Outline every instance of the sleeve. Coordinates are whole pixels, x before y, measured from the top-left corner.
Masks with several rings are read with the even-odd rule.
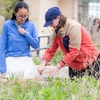
[[[64,59],[59,62],[62,67],[67,64],[68,66],[79,54],[81,43],[82,34],[81,33],[81,26],[80,25],[76,25],[74,26],[73,26],[69,34],[69,39],[70,37],[69,44],[69,50],[70,52],[63,58]]]
[[[43,57],[42,60],[45,60],[46,62],[47,63],[51,61],[51,60],[54,56],[54,55],[58,48],[57,39],[56,37],[54,38],[53,34],[50,38],[50,40],[49,47],[47,48]]]
[[[26,39],[27,41],[30,45],[31,46],[35,49],[37,49],[39,46],[38,36],[36,28],[34,24],[35,23],[33,23],[30,28],[31,29],[30,33],[31,31],[30,35],[29,33],[26,29],[26,31],[23,35]]]
[[[4,23],[2,30],[2,34],[0,38],[0,73],[5,73],[6,71],[6,60],[5,57],[6,59],[6,54],[7,50],[6,52],[7,44],[7,31],[8,29],[6,25]]]

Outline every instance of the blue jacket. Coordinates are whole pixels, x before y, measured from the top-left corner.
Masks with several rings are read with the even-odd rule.
[[[14,20],[7,20],[6,22],[5,20],[2,30],[2,34],[0,38],[0,72],[2,73],[6,72],[6,62],[5,58],[8,57],[15,57],[28,56],[30,57],[31,55],[30,50],[30,46],[35,49],[37,49],[39,46],[38,36],[35,26],[33,22],[29,21],[24,22],[22,26],[21,27],[25,29],[25,33],[23,35],[18,32],[18,28]]]
[[[95,26],[95,23],[93,22],[90,28],[90,33],[89,31],[90,35],[92,35],[93,31],[93,26]],[[96,32],[100,32],[100,24],[97,28]]]

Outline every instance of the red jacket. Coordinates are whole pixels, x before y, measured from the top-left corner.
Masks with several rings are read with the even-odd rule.
[[[78,23],[78,22],[71,20],[68,19],[65,26],[60,29],[59,30],[57,34],[55,32],[51,35],[51,39],[49,47],[47,48],[45,53],[42,59],[43,60],[44,60],[48,63],[53,57],[55,53],[59,46],[60,48],[64,54],[65,55],[63,59],[59,62],[62,67],[66,65],[67,65],[72,68],[76,70],[81,70],[85,68],[91,64],[95,61],[97,57],[100,52],[99,51],[92,41],[91,38],[85,28]],[[62,42],[62,38],[66,36],[70,37],[69,38],[69,52],[66,50]]]

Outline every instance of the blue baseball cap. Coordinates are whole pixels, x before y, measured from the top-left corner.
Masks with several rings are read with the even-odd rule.
[[[45,16],[45,20],[46,22],[45,21],[44,27],[48,27],[52,22],[55,18],[61,14],[61,12],[58,7],[51,7],[53,8],[49,8],[46,13]]]

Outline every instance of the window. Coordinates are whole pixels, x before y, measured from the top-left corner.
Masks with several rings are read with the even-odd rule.
[[[88,30],[90,30],[91,23],[93,22],[94,18],[100,18],[100,0],[78,0],[78,21],[84,26],[86,26],[84,27]]]
[[[89,16],[94,18],[97,17],[99,18],[100,16],[100,3],[94,2],[89,2],[89,7],[88,12],[89,10]]]

